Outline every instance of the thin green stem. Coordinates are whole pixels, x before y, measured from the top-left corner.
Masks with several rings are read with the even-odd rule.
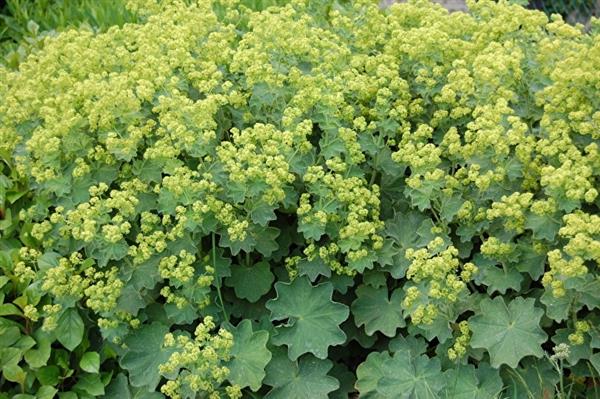
[[[221,288],[221,281],[219,277],[220,276],[216,276],[216,286],[218,297],[220,303],[220,307],[224,316],[226,322],[229,322],[229,317],[224,305],[223,301],[220,286]],[[212,247],[212,252],[213,266],[216,272],[217,268],[216,263],[216,247],[215,236],[214,231],[211,235]]]
[[[377,176],[378,175],[376,170],[373,170],[369,183],[369,186],[371,186],[375,183]]]
[[[560,397],[561,399],[565,397],[564,394],[564,380],[563,375],[564,377],[563,370],[563,360],[561,359],[559,359],[558,366],[559,377],[560,377],[559,383],[560,387]]]
[[[441,220],[434,208],[435,207],[431,207],[430,209],[432,214],[437,222],[437,223],[442,224]]]

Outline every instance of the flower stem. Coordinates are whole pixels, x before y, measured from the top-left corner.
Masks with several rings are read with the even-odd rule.
[[[226,322],[229,322],[229,317],[224,305],[223,301],[220,286],[221,288],[221,280],[219,275],[218,277],[216,262],[216,249],[215,236],[214,231],[211,235],[212,247],[212,254],[213,266],[217,275],[216,278],[216,284],[215,284],[217,291],[218,297],[223,315]]]

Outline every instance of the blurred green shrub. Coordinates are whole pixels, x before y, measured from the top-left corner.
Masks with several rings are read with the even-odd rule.
[[[14,67],[30,52],[31,48],[35,48],[40,38],[49,32],[81,27],[86,26],[92,29],[103,30],[114,25],[121,26],[128,22],[134,22],[138,20],[135,14],[126,9],[124,1],[116,0],[7,0],[0,13],[0,53],[4,55],[4,62],[10,66]]]

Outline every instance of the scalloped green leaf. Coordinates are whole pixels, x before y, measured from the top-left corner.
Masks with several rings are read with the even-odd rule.
[[[327,399],[329,393],[339,388],[339,383],[334,377],[327,375],[333,365],[331,361],[319,359],[309,354],[303,356],[297,360],[292,361],[286,356],[284,351],[279,350],[275,352],[272,360],[267,367],[267,375],[264,382],[273,388],[265,395],[265,399]]]
[[[231,269],[231,277],[225,279],[225,284],[230,287],[233,287],[237,297],[248,300],[253,303],[257,301],[270,290],[275,276],[272,273],[268,262],[262,261],[249,267],[240,265],[234,265]]]
[[[390,352],[394,353],[400,351],[405,351],[409,353],[411,357],[416,357],[427,352],[427,342],[421,337],[416,337],[411,335],[407,336],[398,335],[397,337],[389,341],[388,348]]]
[[[443,386],[443,382],[440,380],[439,375],[441,371],[440,364],[440,360],[436,358],[431,359],[424,355],[421,355],[413,359],[407,359],[403,352],[396,352],[392,358],[384,363],[383,368],[383,377],[378,384],[378,391],[387,396],[391,397],[400,393],[407,398],[417,398],[421,399],[436,398]]]
[[[351,304],[351,310],[358,328],[363,325],[368,336],[378,331],[389,337],[395,336],[397,329],[406,325],[402,313],[402,293],[401,289],[397,289],[389,296],[387,288],[377,288],[365,285],[361,285],[356,290],[357,299]]]
[[[476,278],[476,281],[483,283],[488,287],[486,291],[490,294],[497,292],[504,294],[510,289],[518,291],[523,280],[523,275],[517,270],[508,266],[499,265],[501,266],[488,265],[490,266],[484,266],[480,268]]]
[[[526,220],[525,227],[533,232],[533,237],[536,239],[543,239],[551,242],[554,240],[557,233],[561,225],[560,221],[550,215],[537,215],[533,213],[529,213]]]
[[[262,330],[253,332],[252,324],[250,320],[246,319],[239,323],[237,327],[232,327],[231,330],[234,344],[231,353],[232,359],[227,365],[230,371],[228,379],[232,384],[238,385],[242,388],[249,387],[254,391],[259,390],[266,374],[265,368],[271,359],[271,352],[267,349],[266,344],[269,338],[269,332]]]
[[[477,368],[470,364],[466,365],[458,365],[457,368],[451,369],[444,372],[445,385],[441,397],[447,399],[495,399],[499,397],[503,388],[503,383],[497,370],[490,367],[484,363]]]
[[[520,360],[527,356],[543,357],[544,353],[541,344],[547,340],[548,336],[540,327],[540,321],[544,313],[542,309],[535,307],[535,300],[531,298],[526,299],[519,297],[506,304],[505,300],[501,297],[497,297],[493,300],[486,298],[480,303],[480,312],[469,319],[469,324],[472,331],[472,336],[470,344],[473,348],[479,348],[486,349],[490,355],[490,362],[493,367],[499,368],[503,363],[513,368],[517,367]]]
[[[143,387],[149,391],[153,391],[158,384],[161,378],[159,371],[159,366],[167,361],[175,349],[163,347],[164,337],[169,331],[168,326],[155,322],[151,324],[143,326],[128,336],[124,341],[127,346],[127,350],[120,360],[120,365],[129,372],[130,382],[133,387]]]
[[[440,378],[441,370],[440,360],[436,358],[430,358],[424,355],[412,357],[405,351],[398,351],[391,357],[385,352],[379,354],[375,352],[368,356],[366,361],[360,365],[357,371],[358,379],[356,385],[362,398],[381,399],[411,398],[428,399],[437,399],[444,385],[444,381]]]
[[[388,352],[371,352],[367,357],[365,361],[359,365],[356,372],[357,376],[357,380],[355,384],[356,389],[359,391],[361,399],[375,399],[379,397],[381,399],[387,399],[383,396],[378,396],[377,390],[378,382],[382,379],[384,374],[383,369],[383,364],[391,358]]]
[[[567,291],[567,294],[561,297],[555,297],[552,291],[545,290],[540,298],[540,302],[545,306],[546,310],[546,316],[558,322],[568,319],[569,312],[573,304],[573,295]]]
[[[320,359],[326,359],[329,346],[343,344],[346,339],[346,335],[339,326],[349,315],[349,308],[345,305],[332,301],[333,287],[332,283],[324,283],[316,286],[312,286],[307,276],[300,276],[290,283],[279,282],[275,286],[277,294],[276,298],[268,301],[265,306],[271,311],[271,321],[284,321],[277,329],[278,333],[271,341],[276,345],[287,345],[290,359],[295,360],[304,353],[311,353]]]

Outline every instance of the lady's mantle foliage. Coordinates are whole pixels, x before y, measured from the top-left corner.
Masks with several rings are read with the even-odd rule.
[[[100,34],[75,29],[45,39],[44,46],[13,71],[0,66],[0,155],[3,160],[0,199],[6,208],[0,257],[0,351],[3,392],[53,395],[59,389],[87,397],[161,396],[157,391],[174,398],[261,396],[276,398],[343,396],[357,388],[364,397],[391,398],[404,391],[410,397],[492,397],[502,390],[510,397],[551,389],[557,381],[543,352],[561,344],[560,359],[573,375],[583,377],[600,370],[598,325],[600,238],[598,179],[600,175],[600,42],[596,27],[588,34],[555,18],[500,1],[470,2],[471,14],[452,13],[421,0],[381,9],[372,1],[295,0],[257,12],[238,0],[175,1],[129,1],[141,20]]]

